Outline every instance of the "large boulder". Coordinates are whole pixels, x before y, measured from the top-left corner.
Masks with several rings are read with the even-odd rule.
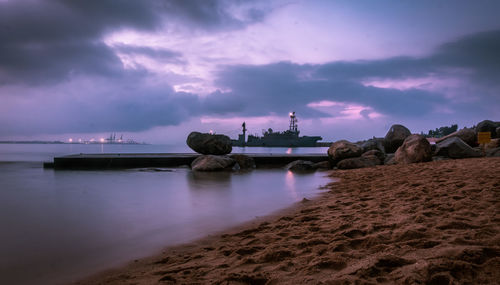
[[[499,126],[500,128],[500,123],[491,121],[492,120],[484,120],[477,124],[476,129],[477,132],[490,132],[491,134],[491,138],[495,138],[497,137],[496,130]]]
[[[403,143],[406,138],[411,135],[411,133],[409,129],[402,125],[396,124],[391,126],[384,139],[384,142],[385,152],[390,153],[394,153]]]
[[[337,163],[337,168],[340,169],[353,169],[360,168],[371,167],[382,164],[381,160],[378,157],[374,155],[367,155],[365,156],[357,157],[344,159]]]
[[[478,157],[482,156],[480,151],[475,150],[458,137],[451,137],[437,144],[436,150],[434,155],[439,156],[444,156],[452,158],[465,158]]]
[[[382,163],[385,160],[386,156],[386,154],[381,151],[377,149],[374,149],[367,151],[362,154],[362,156],[366,156],[373,155],[377,156],[380,160]]]
[[[253,158],[247,155],[241,154],[231,154],[229,157],[235,160],[238,165],[240,169],[252,169],[257,167]]]
[[[290,163],[285,166],[285,169],[293,171],[312,171],[316,169],[314,163],[310,161],[298,160],[297,160]]]
[[[396,151],[394,159],[397,164],[405,164],[423,162],[432,161],[432,155],[431,146],[428,140],[424,136],[416,134],[412,134],[406,138],[401,146]]]
[[[384,153],[385,153],[384,142],[384,138],[374,138],[368,140],[361,143],[361,148],[363,149],[363,153],[364,153],[371,150],[378,150]]]
[[[207,155],[222,155],[230,153],[232,150],[232,145],[231,141],[229,137],[224,135],[216,135],[207,133],[191,132],[187,138],[186,142],[188,146],[196,152]]]
[[[339,140],[341,141],[334,142],[329,148],[327,152],[330,161],[332,166],[336,165],[336,163],[344,159],[348,158],[357,157],[361,156],[362,152],[362,148],[355,144],[345,140]]]
[[[443,137],[436,140],[436,143],[439,143],[451,137],[458,137],[461,139],[470,146],[473,147],[477,146],[477,134],[475,129],[467,128],[465,128]]]
[[[194,171],[212,171],[231,170],[236,163],[234,159],[224,155],[219,156],[217,155],[202,155],[197,158],[191,163],[191,169]]]

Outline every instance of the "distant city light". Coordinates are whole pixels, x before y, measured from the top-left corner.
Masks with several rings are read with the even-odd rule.
[[[209,132],[210,134],[214,134],[213,130],[210,130]]]
[[[103,143],[104,143],[105,139],[104,138],[100,138],[100,142]]]
[[[74,139],[70,138],[68,140],[70,143],[74,141],[72,140]]]

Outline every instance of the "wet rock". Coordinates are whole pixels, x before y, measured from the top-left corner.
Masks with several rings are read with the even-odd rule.
[[[470,146],[472,147],[477,146],[477,133],[475,129],[465,128],[441,138],[437,139],[436,142],[437,143],[441,142],[451,137],[458,137],[461,139]]]
[[[341,141],[334,142],[329,148],[327,152],[331,165],[336,165],[336,163],[344,159],[349,158],[357,157],[361,156],[362,152],[362,148],[355,144],[345,140],[339,140]]]
[[[241,154],[231,154],[229,157],[235,160],[237,164],[238,164],[240,169],[252,169],[257,167],[253,158],[249,156]]]
[[[363,153],[362,156],[367,156],[374,155],[378,157],[380,161],[384,161],[386,156],[387,155],[383,152],[377,149],[373,149]]]
[[[398,164],[406,164],[422,162],[427,162],[432,160],[432,153],[430,144],[424,136],[416,134],[412,134],[406,138],[401,146],[397,150],[395,154],[395,162]]]
[[[456,159],[463,158],[480,157],[482,156],[481,152],[472,148],[462,140],[457,137],[451,137],[437,144],[435,155],[438,156],[443,156],[453,158],[458,158]]]
[[[298,160],[297,160],[290,163],[285,166],[285,169],[293,171],[312,171],[316,169],[315,167],[314,169],[314,163],[310,161]]]
[[[384,145],[386,154],[387,153],[394,153],[403,143],[407,136],[411,135],[411,134],[410,130],[404,126],[402,125],[396,124],[391,126],[384,139]]]
[[[229,137],[224,135],[216,135],[207,133],[191,132],[187,138],[186,142],[188,146],[196,152],[201,154],[210,155],[220,155],[229,154],[232,150],[232,146],[231,141]]]
[[[490,120],[484,120],[477,124],[476,128],[476,132],[490,132],[491,134],[491,138],[496,138],[497,136],[496,130],[499,126],[500,128],[500,123],[498,122],[494,122]]]
[[[193,171],[212,171],[231,170],[236,163],[235,160],[227,156],[206,155],[202,155],[197,158],[192,162],[191,167]]]
[[[337,168],[340,169],[352,169],[370,167],[371,167],[382,164],[380,160],[377,156],[373,155],[368,155],[364,156],[344,159],[337,163]]]
[[[313,167],[316,169],[331,169],[331,165],[329,161],[324,161],[320,162],[314,163]]]

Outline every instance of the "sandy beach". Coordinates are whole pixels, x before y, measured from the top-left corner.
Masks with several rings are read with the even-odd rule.
[[[340,180],[327,186],[329,190],[316,199],[303,201],[275,215],[255,220],[237,228],[184,245],[167,248],[157,256],[134,261],[124,267],[103,272],[76,283],[79,284],[334,284],[362,284],[385,283],[408,284],[498,284],[500,277],[500,158],[480,158],[476,159],[449,160],[405,165],[380,166],[351,170],[332,170],[329,175]]]

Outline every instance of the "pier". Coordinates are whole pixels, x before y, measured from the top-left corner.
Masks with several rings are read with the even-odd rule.
[[[95,170],[106,169],[124,169],[137,168],[160,167],[180,167],[185,165],[189,166],[193,160],[197,158],[201,154],[189,153],[179,153],[175,154],[171,153],[166,153],[152,154],[143,153],[141,154],[80,154],[57,157],[53,158],[53,162],[44,163],[44,168],[65,169]],[[256,153],[250,154],[244,153],[254,159],[257,168],[273,168],[282,167],[291,162],[297,160],[305,160],[315,162],[327,161],[329,157],[325,154],[284,154]]]

